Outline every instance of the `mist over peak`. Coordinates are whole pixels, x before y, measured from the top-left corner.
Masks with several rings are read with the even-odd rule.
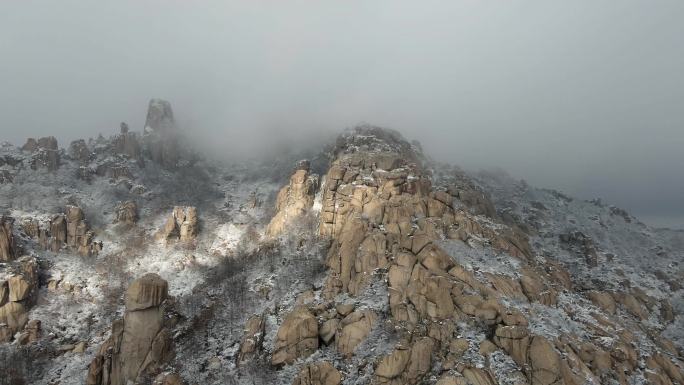
[[[604,3],[582,0],[569,3],[522,2],[491,5],[477,2],[423,3],[377,1],[354,4],[210,1],[201,6],[178,1],[124,1],[98,6],[75,0],[58,2],[4,2],[0,7],[0,45],[4,53],[0,68],[0,135],[18,145],[27,137],[56,136],[62,143],[114,131],[123,120],[134,130],[143,130],[147,101],[154,96],[171,101],[177,112],[176,121],[196,140],[218,152],[240,156],[278,147],[306,144],[309,139],[334,136],[339,130],[365,122],[398,130],[411,139],[418,139],[432,157],[471,169],[500,167],[537,185],[562,189],[587,199],[600,196],[640,215],[676,224],[684,214],[680,199],[684,185],[676,176],[684,165],[681,104],[684,99],[684,57],[680,48],[684,8],[679,1],[665,0],[656,5],[638,0]]]

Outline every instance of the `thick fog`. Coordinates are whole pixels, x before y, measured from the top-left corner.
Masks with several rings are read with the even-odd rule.
[[[648,223],[684,228],[684,4],[681,0],[463,1],[187,1],[176,0],[58,1],[7,0],[0,2],[0,139],[20,144],[29,136],[56,135],[63,146],[75,138],[114,134],[120,121],[127,121],[132,129],[142,130],[148,100],[153,96],[170,100],[181,125],[201,142],[230,155],[257,154],[262,144],[307,142],[309,136],[328,135],[361,122],[395,128],[411,139],[418,139],[432,157],[472,169],[498,167],[537,186],[557,188],[582,198],[598,197],[625,208]]]

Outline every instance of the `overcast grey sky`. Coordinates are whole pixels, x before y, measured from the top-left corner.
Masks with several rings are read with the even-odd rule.
[[[233,154],[254,147],[257,141],[299,140],[312,132],[340,130],[362,121],[398,129],[411,139],[419,139],[432,157],[473,169],[499,166],[537,186],[557,188],[582,198],[603,197],[652,223],[684,228],[684,0],[359,1],[182,1],[178,0],[58,1],[6,0],[0,1],[0,140],[22,143],[27,136],[56,135],[64,146],[70,139],[114,133],[122,120],[141,130],[149,97],[170,99],[181,124],[194,135]]]

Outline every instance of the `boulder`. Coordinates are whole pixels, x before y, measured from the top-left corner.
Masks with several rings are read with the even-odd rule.
[[[453,353],[459,356],[463,355],[469,348],[469,343],[467,339],[463,338],[456,338],[449,343],[449,352]]]
[[[340,323],[340,330],[337,336],[337,348],[339,352],[348,357],[352,355],[355,349],[369,334],[377,318],[374,312],[367,310],[356,311],[346,316]]]
[[[342,380],[341,373],[331,364],[327,362],[321,362],[317,363],[309,364],[304,367],[301,370],[295,378],[292,384],[295,385],[340,385]]]
[[[16,302],[21,301],[27,298],[32,290],[32,286],[30,282],[22,275],[14,275],[9,277],[7,281],[9,286],[9,301]]]
[[[559,383],[561,376],[561,360],[553,345],[545,338],[541,336],[535,336],[532,339],[527,352],[528,363],[530,368],[528,373],[529,379],[532,385],[549,385]]]
[[[5,324],[7,328],[7,335],[10,337],[3,342],[8,342],[14,334],[23,329],[28,321],[28,314],[26,308],[20,302],[8,302],[0,307],[0,324]]]
[[[409,361],[411,354],[410,349],[395,349],[392,353],[382,358],[375,370],[375,374],[379,383],[393,383],[400,384],[399,380],[401,375],[404,371]]]
[[[434,346],[434,342],[428,337],[424,337],[415,342],[410,349],[400,348],[395,349],[392,353],[384,357],[379,363],[375,371],[375,383],[381,384],[402,385],[411,385],[416,384],[430,371],[432,360],[432,353]]]
[[[446,252],[436,245],[431,243],[422,248],[422,249],[417,255],[418,260],[426,269],[432,273],[445,274],[454,264],[453,259]]]
[[[325,345],[329,345],[332,341],[335,338],[340,321],[336,318],[332,318],[324,322],[319,329],[319,335],[321,340]]]
[[[486,370],[473,367],[463,369],[463,375],[466,380],[468,384],[475,385],[496,385],[497,383],[493,378],[491,374]]]
[[[428,373],[431,367],[432,359],[432,353],[434,346],[432,339],[425,337],[419,340],[412,345],[409,361],[404,371],[404,377],[407,384],[414,384],[419,382],[426,373]]]
[[[490,341],[488,340],[483,340],[480,345],[479,349],[479,353],[483,356],[487,357],[488,356],[492,353],[498,349],[496,345]]]
[[[277,333],[275,344],[271,361],[272,365],[290,364],[298,358],[308,356],[318,349],[318,324],[316,319],[310,311],[306,307],[298,306],[285,318]]]
[[[25,330],[27,334],[27,342],[30,343],[36,342],[40,339],[42,331],[41,328],[41,320],[29,320],[25,327]]]
[[[519,366],[523,367],[527,361],[527,355],[529,343],[529,334],[527,328],[523,326],[514,325],[510,326],[499,325],[496,329],[493,339],[496,345],[503,349]]]
[[[128,311],[142,310],[160,306],[163,301],[167,298],[168,292],[168,283],[158,275],[153,273],[148,273],[133,281],[126,291],[125,296],[125,304]]]
[[[351,303],[341,303],[343,304],[338,304],[334,307],[336,311],[340,316],[345,317],[351,313],[354,309],[355,305]]]

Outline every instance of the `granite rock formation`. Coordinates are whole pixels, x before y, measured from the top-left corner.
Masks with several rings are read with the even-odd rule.
[[[126,308],[123,319],[115,321],[112,326],[111,335],[100,348],[89,367],[86,381],[86,385],[125,385],[129,383],[138,381],[142,376],[152,373],[171,357],[172,353],[171,337],[168,329],[163,326],[165,321],[163,301],[168,297],[168,283],[156,274],[149,273],[133,281],[127,290],[125,296],[125,302]]]

